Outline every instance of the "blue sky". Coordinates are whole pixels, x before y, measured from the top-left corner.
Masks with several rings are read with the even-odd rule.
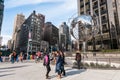
[[[1,35],[3,36],[3,40],[2,45],[7,44],[7,41],[12,38],[13,29],[14,23],[14,19],[16,15],[22,13],[27,18],[33,11],[34,10],[38,13],[40,13],[44,15],[45,15],[46,22],[49,21],[53,23],[54,25],[58,27],[62,22],[68,22],[68,19],[72,17],[72,15],[77,14],[77,0],[5,0],[4,16],[3,21],[2,27],[2,31]]]

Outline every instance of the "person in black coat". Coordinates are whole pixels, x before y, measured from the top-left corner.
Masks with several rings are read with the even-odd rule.
[[[81,53],[77,52],[75,58],[75,59],[77,62],[78,69],[80,69],[81,57]]]
[[[60,51],[61,59],[61,73],[64,77],[66,75],[65,68],[64,69],[65,61],[65,57],[64,52]]]

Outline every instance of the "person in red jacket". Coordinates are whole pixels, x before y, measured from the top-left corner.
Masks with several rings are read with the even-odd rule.
[[[36,54],[37,60],[36,58],[36,62],[39,62],[41,58],[41,52],[39,50]]]

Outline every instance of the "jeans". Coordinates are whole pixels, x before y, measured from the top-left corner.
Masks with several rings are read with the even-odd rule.
[[[0,62],[3,62],[2,58],[0,56]]]
[[[14,57],[12,55],[11,59],[11,63],[14,63]]]
[[[46,72],[46,77],[50,76],[49,75],[50,70],[51,71],[50,65],[46,65],[47,73]]]
[[[77,60],[77,65],[79,70],[80,69],[80,65],[81,61],[79,60]]]
[[[64,63],[62,66],[61,64],[61,74],[62,72],[64,77],[66,75],[64,67]]]

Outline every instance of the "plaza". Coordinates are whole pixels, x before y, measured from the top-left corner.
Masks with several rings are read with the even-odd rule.
[[[10,63],[0,63],[0,80],[47,80],[45,79],[46,67],[44,67],[42,62],[38,63],[36,63],[32,60],[27,61],[22,63],[21,62],[12,64]],[[108,70],[92,69],[83,69],[77,70],[79,69],[74,69],[71,67],[65,67],[66,72],[66,76],[61,78],[61,80],[119,80],[120,78],[120,70]],[[55,65],[51,65],[50,79],[48,80],[58,80],[56,76],[58,75],[55,72]]]

